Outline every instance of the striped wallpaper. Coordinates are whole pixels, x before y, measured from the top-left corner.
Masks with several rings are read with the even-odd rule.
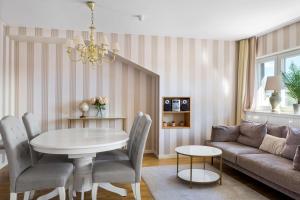
[[[210,137],[210,129],[213,124],[233,124],[235,120],[236,61],[236,45],[234,41],[223,41],[141,35],[119,34],[108,34],[110,41],[118,40],[121,47],[120,55],[129,60],[138,64],[159,75],[160,81],[158,85],[155,75],[148,74],[118,62],[112,66],[107,65],[93,69],[77,64],[70,63],[66,55],[64,47],[61,43],[52,43],[54,38],[70,38],[81,33],[86,38],[88,32],[82,32],[19,27],[7,27],[7,31],[10,36],[8,48],[6,56],[10,59],[7,66],[12,72],[11,77],[15,86],[11,96],[16,95],[16,101],[13,108],[18,116],[27,110],[36,112],[43,120],[43,129],[53,129],[66,126],[65,117],[79,115],[76,106],[80,100],[97,95],[109,96],[111,100],[109,112],[119,114],[125,114],[129,119],[133,118],[135,112],[141,108],[152,115],[154,122],[154,128],[147,145],[147,150],[156,152],[161,157],[173,154],[176,146],[187,144],[201,144]],[[161,96],[192,96],[192,129],[161,129]],[[24,42],[18,41],[14,38],[24,38],[21,36],[32,36],[32,40]],[[48,38],[48,43],[41,42],[44,38]],[[129,88],[125,92],[123,88]],[[159,106],[159,111],[155,110]]]
[[[257,56],[259,57],[264,56],[289,49],[300,48],[300,22],[297,22],[274,31],[259,37],[258,38]]]

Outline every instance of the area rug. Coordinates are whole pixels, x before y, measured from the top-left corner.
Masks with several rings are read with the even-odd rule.
[[[169,165],[167,166],[144,167],[142,172],[142,176],[153,196],[157,200],[201,200],[199,199],[211,200],[266,200],[267,198],[260,194],[238,181],[223,173],[223,184],[219,185],[218,183],[208,184],[193,184],[193,189],[190,188],[188,183],[183,181],[176,178],[176,165]],[[215,171],[214,167],[208,166],[211,170]],[[187,166],[182,167],[187,169]]]

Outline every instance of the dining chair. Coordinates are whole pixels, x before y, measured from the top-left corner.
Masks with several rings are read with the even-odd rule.
[[[132,189],[136,200],[141,200],[140,186],[141,176],[141,172],[143,156],[145,148],[146,141],[148,136],[152,121],[149,115],[142,115],[140,122],[137,124],[135,136],[133,139],[131,149],[131,153],[128,160],[121,160],[101,161],[95,162],[93,168],[93,173],[92,177],[93,179],[92,196],[92,200],[97,200],[97,192],[98,188],[101,183],[131,183]]]
[[[5,157],[6,153],[5,155],[5,150],[2,139],[0,141],[0,147],[1,161],[3,163],[5,163]]]
[[[26,112],[22,117],[23,122],[26,129],[26,130],[29,140],[30,141],[42,133],[42,129],[38,121],[38,120],[34,114],[29,112]],[[32,148],[30,148],[32,163],[35,164],[38,162],[42,163],[55,162],[67,162],[69,161],[67,156],[65,155],[45,154],[34,151]]]
[[[131,153],[131,151],[133,139],[135,137],[136,129],[137,126],[143,115],[143,113],[142,112],[138,112],[136,115],[131,128],[129,135],[129,139],[127,145],[127,149],[120,149],[109,151],[97,153],[96,156],[95,160],[129,160],[129,157]]]
[[[72,199],[73,165],[70,163],[63,162],[49,163],[39,163],[32,165],[29,140],[25,129],[22,123],[18,118],[11,116],[5,116],[0,122],[0,130],[7,156],[10,181],[10,200],[17,200],[17,193],[24,193],[24,200],[29,200],[30,191],[54,188],[58,190],[60,200],[65,200],[65,187],[69,185],[69,199]]]

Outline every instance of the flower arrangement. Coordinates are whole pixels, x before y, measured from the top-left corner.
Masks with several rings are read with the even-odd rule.
[[[108,103],[108,99],[107,97],[103,97],[99,96],[101,97],[96,97],[91,99],[90,102],[91,105],[94,105],[97,110],[97,115],[98,117],[100,113],[101,118],[103,113],[101,112],[104,110],[106,110],[106,106]]]

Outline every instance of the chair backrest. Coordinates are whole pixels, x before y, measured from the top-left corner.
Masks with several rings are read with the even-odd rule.
[[[8,116],[3,118],[0,122],[0,130],[7,156],[9,169],[10,181],[10,186],[11,192],[15,192],[16,188],[16,181],[19,175],[25,170],[31,166],[30,147],[27,134],[23,124],[18,118],[12,116]]]
[[[136,182],[140,182],[141,178],[141,172],[143,156],[145,148],[146,141],[148,136],[152,121],[149,115],[145,114],[146,115],[143,115],[140,121],[137,126],[136,130],[136,134],[133,140],[130,158],[130,160],[135,170],[135,172]]]
[[[39,124],[37,119],[33,113],[26,112],[22,117],[23,122],[25,126],[29,140],[33,139],[34,138],[40,134],[42,132],[40,124]]]
[[[41,134],[42,130],[41,129],[40,123],[39,125],[38,120],[33,113],[26,112],[22,117],[23,122],[26,129],[26,130],[29,140],[30,141],[36,137]],[[31,154],[32,164],[35,165],[42,156],[44,154],[34,151],[30,145],[30,150]]]
[[[136,115],[136,116],[133,123],[129,134],[129,138],[127,146],[128,154],[129,158],[131,155],[132,144],[136,134],[136,130],[139,123],[143,115],[143,113],[142,112],[138,112]]]

